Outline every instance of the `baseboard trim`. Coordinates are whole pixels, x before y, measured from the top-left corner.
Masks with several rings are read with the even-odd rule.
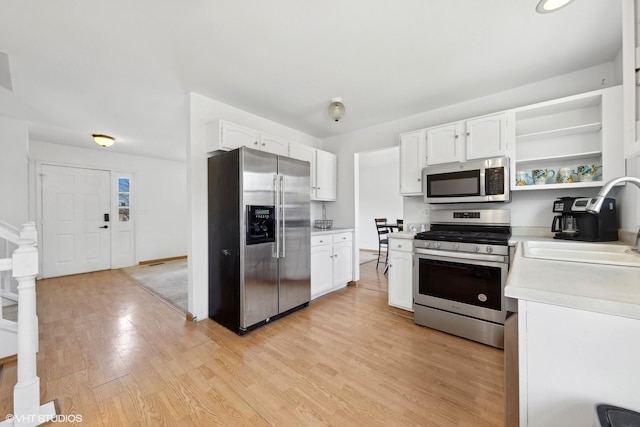
[[[150,260],[141,261],[137,264],[141,265],[145,265],[158,263],[172,261],[176,260],[185,259],[187,258],[187,255],[183,255],[185,256],[180,256],[165,258]]]

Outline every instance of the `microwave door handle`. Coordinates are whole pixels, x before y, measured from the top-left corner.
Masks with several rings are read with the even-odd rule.
[[[485,167],[481,167],[479,170],[479,178],[480,192],[479,196],[485,196],[486,194],[486,172]]]

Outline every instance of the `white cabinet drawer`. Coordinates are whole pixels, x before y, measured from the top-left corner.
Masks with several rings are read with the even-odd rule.
[[[311,236],[311,246],[317,246],[328,245],[332,244],[332,235],[328,234],[324,235]]]
[[[342,233],[337,233],[332,235],[333,239],[332,240],[333,243],[338,243],[346,241],[351,241],[352,239],[352,233],[350,232],[346,232]]]
[[[409,252],[412,251],[412,240],[408,239],[397,239],[389,238],[389,249],[392,250],[405,251]]]

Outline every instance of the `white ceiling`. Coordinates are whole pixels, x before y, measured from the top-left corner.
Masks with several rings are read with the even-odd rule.
[[[0,115],[28,120],[32,139],[99,149],[90,139],[92,132],[114,135],[118,142],[108,150],[166,158],[185,159],[187,131],[187,93],[192,91],[320,138],[333,136],[612,61],[621,48],[621,0],[577,0],[555,13],[542,15],[534,12],[538,0],[328,0],[312,2],[296,0],[57,0],[0,0],[0,51],[8,54],[13,92],[0,86]],[[343,97],[348,113],[338,124],[328,119],[326,111],[332,97]]]

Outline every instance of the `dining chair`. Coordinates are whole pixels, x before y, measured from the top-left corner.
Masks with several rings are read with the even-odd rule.
[[[384,245],[386,251],[386,255],[384,264],[386,265],[388,261],[388,237],[389,229],[387,225],[387,218],[376,218],[374,219],[378,236],[379,246],[378,256],[376,266],[376,270],[380,262],[381,254],[381,250]]]
[[[398,229],[398,231],[403,231],[403,219],[397,219],[396,222]]]

